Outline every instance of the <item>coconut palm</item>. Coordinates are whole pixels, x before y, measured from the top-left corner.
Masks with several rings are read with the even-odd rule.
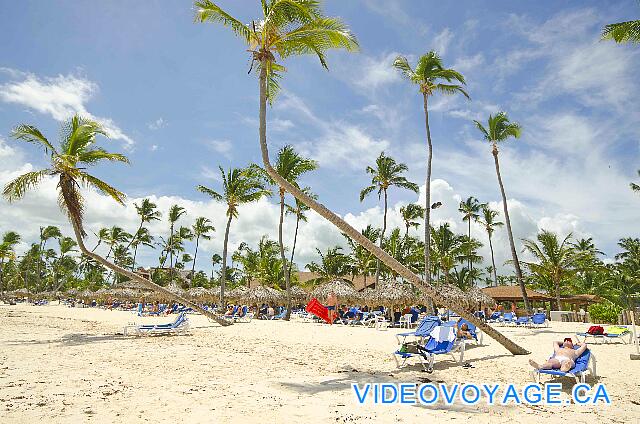
[[[613,40],[617,43],[640,43],[640,20],[639,20],[610,24],[605,26],[602,32],[602,40]]]
[[[58,242],[60,255],[56,259],[54,264],[53,281],[52,287],[54,292],[59,290],[65,282],[65,275],[60,283],[58,283],[59,273],[60,275],[59,269],[63,274],[69,273],[67,271],[72,272],[77,265],[73,259],[67,255],[72,252],[75,252],[77,244],[71,237],[62,237],[58,238]],[[68,267],[68,262],[72,263],[72,265]],[[70,261],[66,260],[70,258]]]
[[[470,314],[462,310],[447,299],[435,293],[431,287],[422,284],[421,279],[361,234],[340,217],[279,176],[270,162],[266,135],[266,111],[267,101],[273,103],[279,88],[279,83],[285,69],[277,60],[282,60],[292,56],[307,54],[313,54],[318,57],[322,66],[327,67],[325,52],[330,49],[341,48],[351,51],[356,50],[358,46],[355,38],[340,20],[323,16],[319,2],[306,0],[265,0],[261,2],[261,18],[246,25],[209,0],[200,0],[195,2],[195,20],[199,22],[208,22],[219,23],[228,27],[246,43],[259,77],[259,141],[264,169],[279,185],[365,248],[408,281],[418,286],[422,285],[425,293],[446,306],[450,306],[475,325],[502,344],[513,354],[524,354],[528,352]]]
[[[367,250],[364,247],[357,243],[347,235],[343,234],[347,241],[351,250],[349,255],[351,263],[352,280],[355,275],[362,275],[364,280],[364,287],[367,287],[367,277],[374,273],[376,269],[376,258]],[[361,231],[362,235],[374,243],[380,238],[381,230],[370,225]]]
[[[46,227],[40,227],[40,236],[39,251],[37,265],[37,273],[38,285],[42,284],[41,283],[41,268],[42,257],[41,253],[45,248],[48,240],[54,238],[59,238],[62,236],[61,232],[59,228],[55,226],[48,226]]]
[[[407,205],[400,208],[400,213],[405,225],[405,237],[408,237],[409,230],[411,227],[416,228],[420,225],[417,220],[424,217],[424,208],[418,204],[412,203]]]
[[[463,221],[468,221],[468,238],[471,239],[471,221],[477,222],[480,216],[480,212],[483,205],[475,197],[471,196],[465,200],[460,202],[458,211],[463,214]],[[468,263],[468,267],[470,271],[473,269],[472,261],[469,258]],[[471,277],[474,274],[470,273]],[[472,283],[473,286],[473,280]]]
[[[541,279],[548,278],[553,284],[558,309],[561,307],[560,302],[560,295],[561,291],[574,275],[576,271],[575,265],[580,255],[576,253],[570,242],[572,234],[568,234],[560,243],[556,234],[543,229],[536,237],[537,241],[529,240],[524,240],[524,249],[530,253],[535,258],[535,262],[524,262],[535,278],[538,277]]]
[[[186,210],[182,207],[178,205],[172,205],[169,210],[168,215],[168,220],[170,224],[170,233],[169,240],[171,245],[175,242],[174,237],[174,227],[177,222],[182,216],[186,214]],[[169,269],[170,282],[174,281],[173,280],[174,256],[174,249],[170,249],[172,250],[167,251],[170,261],[169,265],[170,271]]]
[[[133,271],[135,268],[137,253],[138,248],[140,245],[152,248],[154,247],[154,237],[150,233],[148,229],[144,227],[140,227],[133,237],[131,245],[134,250],[132,260],[131,270]]]
[[[317,253],[320,257],[320,263],[313,261],[306,265],[308,271],[316,273],[318,277],[308,281],[309,284],[316,285],[322,283],[328,282],[335,279],[343,279],[349,274],[350,266],[350,262],[349,257],[342,252],[342,249],[339,245],[332,248],[328,248],[326,254],[316,248]]]
[[[276,160],[275,169],[278,174],[292,186],[299,187],[298,182],[301,176],[318,168],[317,161],[305,158],[297,153],[291,145],[286,145],[279,150]],[[285,284],[286,288],[287,308],[285,319],[289,321],[291,312],[291,293],[290,274],[286,269],[286,260],[284,252],[285,251],[283,239],[283,223],[285,212],[285,197],[286,191],[281,185],[279,188],[280,210],[278,231],[281,261],[284,267]],[[269,177],[267,173],[261,168],[257,167],[263,173],[269,183],[273,185],[278,185],[275,181]]]
[[[288,278],[291,279],[291,269],[293,265],[299,227],[300,222],[307,222],[306,212],[311,209],[303,203],[299,199],[294,198],[295,206],[287,205],[287,214],[294,214],[296,217],[296,224],[294,234],[294,238],[292,247],[291,256],[289,262],[291,265],[288,270]],[[313,194],[308,186],[301,190],[309,196],[315,200],[317,200],[317,195]]]
[[[226,215],[228,217],[224,235],[221,276],[221,303],[224,307],[224,301],[228,244],[230,226],[233,218],[237,218],[239,213],[238,207],[243,204],[255,202],[264,196],[271,194],[266,188],[261,176],[252,169],[244,169],[234,168],[230,169],[225,173],[222,167],[219,167],[222,179],[223,189],[222,194],[202,185],[197,186],[197,190],[208,195],[216,201],[222,202],[226,203],[227,207]]]
[[[503,208],[512,257],[518,283],[520,287],[526,311],[531,311],[530,303],[526,291],[523,277],[515,246],[508,209],[507,199],[500,171],[498,155],[498,143],[505,142],[510,138],[519,138],[521,134],[521,128],[519,124],[514,122],[510,122],[505,112],[500,112],[495,115],[490,115],[488,121],[488,127],[486,128],[479,122],[474,120],[476,127],[480,130],[483,135],[484,139],[492,144],[492,152],[497,176],[503,203]]]
[[[428,103],[429,97],[437,93],[448,95],[461,94],[468,98],[469,96],[463,87],[466,83],[463,75],[455,70],[444,68],[442,60],[435,51],[431,51],[419,58],[416,68],[412,69],[406,57],[398,56],[392,65],[401,72],[403,76],[412,83],[417,85],[422,96],[425,119],[428,153],[425,187],[426,194],[425,198],[424,221],[424,242],[425,250],[424,254],[425,266],[425,281],[428,286],[431,282],[430,267],[430,234],[431,192],[430,185],[431,181],[433,149],[430,131]]]
[[[402,174],[409,169],[404,163],[397,163],[393,158],[386,156],[383,151],[376,160],[376,164],[375,168],[370,166],[366,167],[366,172],[371,175],[371,184],[364,188],[360,193],[360,201],[362,202],[368,195],[377,190],[378,198],[384,197],[384,206],[383,225],[380,237],[379,244],[381,250],[387,224],[388,198],[388,189],[391,187],[397,187],[407,189],[417,193],[419,189],[418,185],[407,180]],[[379,282],[380,267],[380,263],[378,259],[376,266],[375,284]]]
[[[145,224],[153,221],[160,220],[161,212],[156,210],[157,209],[157,205],[149,200],[150,199],[144,198],[140,204],[134,203],[135,208],[137,213],[140,218],[140,223],[138,229],[135,234],[139,234]],[[128,249],[132,245],[135,238],[132,238],[129,243],[126,247]]]
[[[15,253],[14,249],[16,245],[20,242],[21,238],[19,234],[12,231],[10,231],[3,234],[2,242],[0,244],[0,296],[1,298],[4,290],[4,269],[5,261],[15,260]]]
[[[492,242],[492,236],[496,228],[500,227],[505,224],[500,221],[495,220],[499,217],[499,212],[491,209],[489,207],[487,204],[482,204],[482,216],[479,221],[486,231],[488,236],[492,262],[491,273],[493,276],[493,281],[495,286],[497,286],[497,273],[496,269],[494,252]]]
[[[24,174],[5,185],[3,195],[9,202],[21,199],[28,191],[37,187],[44,179],[53,177],[58,179],[59,206],[68,217],[73,229],[77,243],[82,253],[108,268],[155,291],[161,292],[169,299],[189,306],[223,325],[229,325],[225,320],[189,301],[109,261],[97,254],[88,250],[84,243],[85,234],[83,223],[85,205],[80,186],[93,187],[103,194],[111,198],[120,204],[124,203],[125,197],[123,193],[107,183],[88,173],[86,169],[91,166],[104,161],[128,162],[127,158],[121,154],[108,152],[102,148],[95,146],[97,135],[107,136],[101,125],[97,122],[82,118],[76,115],[63,124],[60,144],[57,149],[36,127],[29,125],[20,125],[12,133],[12,137],[18,140],[38,145],[43,148],[50,158],[50,167]]]
[[[193,233],[196,240],[195,252],[194,253],[191,274],[191,281],[195,273],[195,269],[198,252],[200,238],[207,240],[211,239],[210,233],[215,231],[215,227],[211,223],[209,219],[205,217],[198,217],[192,227]]]

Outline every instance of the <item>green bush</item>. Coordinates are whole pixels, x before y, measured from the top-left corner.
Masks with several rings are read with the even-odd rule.
[[[622,308],[614,304],[610,303],[596,303],[598,304],[593,304],[588,307],[588,311],[592,322],[600,322],[616,324],[618,319],[618,315],[622,312]]]

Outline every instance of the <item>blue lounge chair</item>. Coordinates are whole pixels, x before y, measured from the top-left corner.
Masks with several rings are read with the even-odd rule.
[[[587,338],[593,338],[602,342],[607,343],[610,341],[621,340],[624,344],[628,344],[632,342],[632,333],[627,327],[621,326],[610,326],[604,329],[604,334],[600,335],[596,335],[584,332],[582,333],[576,333],[576,338],[580,341],[579,337],[583,337],[583,341],[586,341]],[[615,332],[611,332],[614,327],[616,330]]]
[[[526,327],[529,326],[530,322],[530,317],[528,316],[524,316],[522,317],[518,317],[515,321],[515,325],[518,326],[522,326]]]
[[[530,326],[531,327],[548,327],[549,325],[548,321],[546,318],[546,314],[544,313],[536,313],[531,317]]]
[[[596,361],[595,357],[589,349],[586,349],[577,359],[573,368],[567,372],[560,371],[559,369],[541,370],[533,370],[531,373],[533,380],[540,384],[541,374],[551,375],[557,377],[574,377],[578,383],[586,383],[586,376],[588,373],[595,378],[597,377],[596,370]],[[578,347],[574,345],[574,349],[578,350]],[[588,367],[591,362],[591,368]]]
[[[125,326],[123,332],[125,336],[130,334],[131,332],[136,335],[157,335],[178,334],[187,332],[189,328],[189,323],[185,313],[180,313],[172,323],[151,325],[131,325]]]
[[[277,315],[276,315],[270,319],[275,320],[284,319],[286,315],[287,311],[287,309],[286,308],[282,308],[282,311]]]
[[[500,322],[504,325],[510,325],[514,323],[516,318],[515,314],[511,312],[507,312],[502,316],[502,320]]]
[[[251,321],[253,319],[254,313],[250,312],[248,306],[246,305],[245,304],[237,315],[233,317],[234,321],[237,322],[247,323]]]
[[[432,372],[436,355],[450,354],[459,364],[463,362],[464,356],[465,344],[464,340],[457,340],[456,335],[455,328],[448,326],[437,326],[431,331],[430,336],[424,346],[420,344],[417,345],[417,353],[403,351],[399,348],[393,355],[394,359],[398,368],[406,366],[409,359],[414,358],[418,358],[424,370],[428,372]],[[454,353],[460,352],[460,356],[457,360]]]
[[[501,312],[495,311],[497,312],[493,312],[489,318],[488,317],[487,322],[491,323],[492,322],[497,322],[501,319],[502,315]]]
[[[482,331],[478,329],[475,325],[463,318],[462,318],[458,321],[457,326],[459,330],[460,328],[463,324],[467,324],[468,330],[471,335],[476,342],[480,345],[484,344],[483,343],[483,335]]]
[[[427,338],[433,329],[437,326],[441,325],[440,317],[436,316],[426,316],[419,322],[417,327],[414,332],[409,332],[399,333],[395,335],[399,345],[405,343],[407,337],[415,337],[421,339]],[[399,338],[402,337],[402,340]]]

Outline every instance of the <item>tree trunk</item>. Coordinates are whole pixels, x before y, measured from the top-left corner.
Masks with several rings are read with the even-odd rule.
[[[170,236],[168,245],[169,249],[170,260],[169,269],[170,267],[169,274],[169,284],[174,281],[173,280],[173,240],[174,226],[172,222],[170,230]]]
[[[386,231],[387,221],[388,198],[387,193],[387,189],[384,189],[384,205],[383,226],[382,231],[380,236],[379,245],[380,249],[383,249],[384,236]],[[378,286],[379,281],[380,267],[380,261],[378,258],[376,262],[376,266],[375,283],[374,288]]]
[[[90,251],[85,247],[80,228],[75,219],[71,218],[70,219],[79,248],[85,254],[104,266],[115,272],[132,280],[153,291],[162,293],[169,299],[173,301],[190,307],[207,317],[215,321],[222,326],[227,326],[232,324],[232,322],[224,319],[211,312],[204,309],[200,306],[156,284],[149,280],[145,279],[130,271],[116,265],[108,261],[104,258]]]
[[[280,211],[278,232],[279,242],[280,255],[284,269],[285,284],[286,290],[286,306],[287,310],[285,316],[285,320],[290,320],[291,310],[291,290],[289,272],[287,268],[286,260],[284,251],[283,234],[283,225],[285,205],[285,192],[281,187],[279,191],[280,199]]]
[[[40,240],[38,254],[37,270],[37,274],[38,286],[42,285],[41,284],[41,264],[42,260],[43,240],[43,232],[44,228],[40,226]]]
[[[191,276],[189,284],[190,288],[193,287],[193,281],[195,270],[197,255],[198,254],[199,240],[200,237],[199,234],[196,238],[196,244],[193,261],[192,265]]]
[[[220,308],[225,308],[225,297],[226,271],[227,252],[228,246],[228,239],[230,227],[232,216],[230,215],[227,222],[225,233],[223,248],[223,253],[221,273],[220,300],[221,303]]]
[[[497,273],[495,263],[494,252],[492,244],[492,239],[490,233],[489,235],[489,240],[491,255],[493,271],[494,286],[497,286]]]
[[[277,184],[331,223],[383,262],[391,269],[416,286],[421,287],[424,293],[438,302],[455,311],[462,317],[466,319],[502,345],[513,354],[528,354],[531,353],[510,340],[492,327],[486,324],[469,312],[461,308],[453,302],[437,293],[430,285],[425,283],[422,279],[389,255],[341,218],[321,204],[315,201],[301,190],[288,182],[277,173],[270,163],[266,138],[266,59],[263,59],[259,81],[260,92],[259,129],[259,139],[263,164],[267,172]]]
[[[297,240],[297,236],[299,227],[300,218],[298,214],[296,214],[296,226],[295,228],[294,237],[290,262],[288,270],[289,282],[291,278],[292,267]]]
[[[471,286],[472,288],[474,285],[474,283],[472,271],[473,267],[472,262],[471,238],[471,218],[469,218],[468,227],[468,232],[469,250],[468,252],[469,256],[468,261],[469,275]]]
[[[425,124],[426,130],[428,151],[427,166],[427,170],[425,184],[425,201],[424,224],[425,240],[424,257],[425,265],[424,278],[426,286],[431,286],[430,248],[430,224],[431,202],[431,195],[430,186],[432,170],[432,142],[430,132],[428,106],[428,97],[426,93],[423,93],[423,103],[425,115]],[[433,301],[429,296],[426,300],[427,305],[426,306],[432,313],[435,312]]]
[[[136,246],[134,248],[134,252],[132,260],[132,272],[135,271],[135,265],[137,254],[138,245],[136,243]]]
[[[501,177],[498,156],[498,149],[496,144],[494,142],[492,152],[494,159],[495,166],[503,203],[503,208],[510,246],[512,257],[514,264],[517,279],[520,287],[524,302],[524,306],[528,313],[531,313],[531,306],[527,295],[522,273],[516,251],[509,215],[506,194],[504,188],[503,182]]]
[[[0,297],[2,297],[4,289],[3,279],[4,277],[4,258],[2,258],[2,260],[0,262]]]
[[[561,310],[561,306],[560,289],[560,282],[558,281],[554,281],[555,290],[557,306],[557,310]]]

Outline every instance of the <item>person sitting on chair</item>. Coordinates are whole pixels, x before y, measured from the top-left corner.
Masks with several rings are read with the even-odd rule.
[[[575,346],[581,346],[577,349],[574,349],[574,345],[571,338],[567,337],[563,342],[553,342],[554,350],[554,355],[543,364],[539,364],[533,360],[529,360],[530,365],[537,369],[558,369],[563,372],[567,372],[573,368],[578,357],[584,353],[587,348],[586,342],[578,343]]]
[[[467,323],[463,323],[458,329],[457,331],[457,335],[458,339],[471,339],[474,337],[473,336],[469,330],[468,324]]]

